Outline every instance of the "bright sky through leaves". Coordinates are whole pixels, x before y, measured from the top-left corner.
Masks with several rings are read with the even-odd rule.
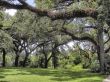
[[[12,9],[7,9],[5,12],[12,16],[14,16],[17,11],[18,10]],[[27,0],[27,1],[30,5],[35,6],[34,0]]]

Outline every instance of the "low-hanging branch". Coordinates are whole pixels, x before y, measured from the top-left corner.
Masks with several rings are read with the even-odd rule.
[[[98,12],[94,9],[85,9],[79,10],[65,11],[61,11],[61,12],[58,10],[54,10],[50,9],[52,10],[43,9],[39,9],[32,6],[27,3],[23,0],[18,0],[20,4],[16,4],[10,3],[6,1],[2,0],[0,0],[0,6],[4,7],[8,9],[26,9],[31,11],[39,15],[40,16],[46,16],[52,19],[68,19],[78,17],[91,17],[96,19],[98,14]]]
[[[64,28],[60,31],[64,33],[65,33],[70,36],[71,36],[73,40],[77,40],[81,41],[82,40],[86,40],[92,42],[96,47],[98,45],[97,41],[96,41],[92,38],[88,36],[84,36],[80,37],[82,36],[78,37],[74,35],[74,34],[70,32],[65,28]]]

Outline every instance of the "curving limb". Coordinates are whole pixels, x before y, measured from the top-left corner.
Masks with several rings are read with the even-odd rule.
[[[39,15],[40,16],[46,16],[50,18],[55,20],[56,19],[69,19],[77,17],[91,17],[96,19],[98,15],[98,11],[97,11],[94,9],[85,9],[79,10],[65,11],[60,12],[59,10],[52,9],[48,10],[44,9],[39,9],[30,5],[23,0],[18,0],[20,4],[15,4],[7,2],[9,1],[0,0],[0,6],[4,7],[8,9],[26,9],[31,11]]]

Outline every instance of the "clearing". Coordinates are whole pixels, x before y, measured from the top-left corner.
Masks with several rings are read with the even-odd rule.
[[[82,69],[78,66],[75,67],[71,69],[45,69],[29,68],[0,68],[0,82],[102,82],[105,76],[95,73],[91,73],[87,70]]]

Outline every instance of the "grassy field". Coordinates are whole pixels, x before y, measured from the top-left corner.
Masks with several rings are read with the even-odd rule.
[[[99,74],[97,74],[91,73],[86,70],[81,69],[79,66],[77,66],[70,70],[71,69],[55,69],[57,70],[51,69],[44,69],[28,68],[0,68],[0,82],[102,82],[102,81],[104,78],[105,77]]]

